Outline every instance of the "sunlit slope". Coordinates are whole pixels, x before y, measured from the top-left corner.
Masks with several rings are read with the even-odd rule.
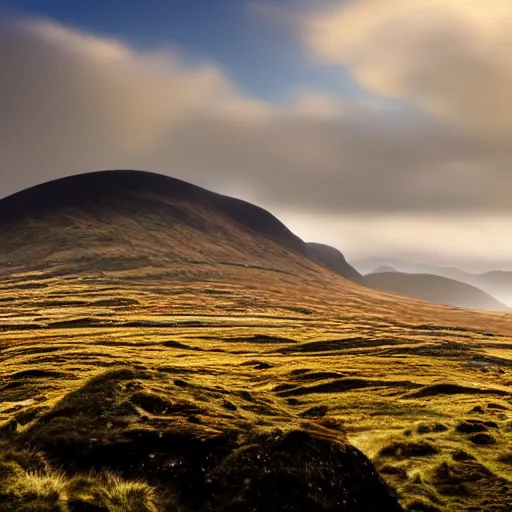
[[[97,300],[102,300],[103,289],[111,287],[117,297],[128,301],[125,306],[131,316],[152,315],[156,312],[220,314],[228,307],[241,313],[263,314],[302,309],[339,319],[341,315],[380,325],[396,319],[443,323],[462,327],[512,332],[508,317],[497,313],[482,320],[482,316],[391,296],[356,285],[309,258],[307,246],[271,214],[249,203],[213,193],[179,180],[151,173],[136,171],[104,171],[70,177],[40,185],[0,200],[0,270],[6,290],[17,291],[8,298],[20,317],[42,326],[64,310],[68,318],[88,317],[93,322],[122,321],[121,315],[97,317]],[[69,291],[73,289],[73,300],[69,301]]]
[[[297,512],[400,510],[375,471],[397,490],[401,506],[408,511],[464,511],[509,512],[512,508],[512,325],[510,313],[481,313],[435,305],[358,286],[308,258],[302,242],[272,216],[258,208],[164,177],[140,173],[115,172],[89,175],[47,184],[0,201],[0,458],[2,506],[16,502],[26,507],[32,489],[54,489],[44,495],[46,509],[73,512],[80,510],[115,511],[116,495],[134,488],[146,505],[133,510],[231,511],[236,510],[284,510],[283,499]],[[300,496],[287,494],[291,488],[305,490]],[[372,466],[352,445],[372,459]],[[103,473],[114,472],[117,480]]]

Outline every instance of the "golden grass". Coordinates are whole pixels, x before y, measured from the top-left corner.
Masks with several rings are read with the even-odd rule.
[[[108,260],[77,259],[77,254],[63,254],[49,267],[36,261],[28,272],[21,266],[4,274],[0,287],[0,438],[40,449],[49,465],[67,467],[64,477],[50,468],[33,470],[10,460],[2,466],[13,478],[8,494],[22,482],[45,502],[66,511],[73,499],[92,500],[112,512],[128,510],[174,510],[174,491],[161,497],[162,484],[152,480],[154,471],[175,475],[182,458],[173,461],[159,452],[159,433],[179,447],[175,437],[184,424],[201,443],[218,442],[226,432],[255,434],[306,429],[350,441],[373,460],[382,477],[395,488],[403,506],[409,511],[420,510],[507,512],[512,509],[509,487],[512,476],[511,452],[512,420],[512,316],[505,313],[484,314],[436,306],[363,289],[295,256],[286,264],[263,256],[250,260],[225,258],[220,244],[193,249],[192,241],[180,248],[180,258],[163,253],[142,262],[114,251]],[[94,457],[123,456],[117,445],[130,445],[137,437],[156,452],[132,454],[140,471],[127,471],[128,459],[122,461],[123,477],[107,477],[120,468],[95,466]],[[483,421],[481,432],[469,433],[457,430],[459,422]],[[200,255],[216,249],[216,264]],[[251,242],[252,251],[264,251]]]

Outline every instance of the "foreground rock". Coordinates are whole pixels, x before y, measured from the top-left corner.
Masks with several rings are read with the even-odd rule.
[[[282,417],[272,403],[253,396],[251,407],[266,408],[267,416],[275,418],[274,425],[251,424],[244,416],[244,394],[191,385],[179,386],[155,373],[126,367],[101,374],[67,395],[50,410],[33,421],[25,432],[5,432],[0,460],[0,495],[1,511],[36,510],[71,512],[90,510],[106,512],[123,511],[202,511],[217,512],[256,511],[369,512],[402,510],[394,494],[377,473],[372,463],[358,450],[344,440],[342,434],[303,419]],[[239,406],[237,412],[221,408],[226,395]],[[39,446],[38,453],[28,449]]]

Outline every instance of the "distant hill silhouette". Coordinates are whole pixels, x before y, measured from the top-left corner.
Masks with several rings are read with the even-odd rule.
[[[383,265],[378,267],[371,273],[379,273],[394,272],[398,272],[394,267],[387,265]]]
[[[401,260],[395,258],[381,257],[373,257],[355,261],[351,263],[356,269],[364,275],[371,273],[381,272],[382,267],[388,267],[394,270],[402,273],[423,274],[431,274],[458,280],[463,280],[464,276],[473,274],[461,270],[455,267],[451,267]]]
[[[465,281],[476,286],[502,300],[508,305],[512,306],[512,271],[491,271],[480,274],[470,274]]]
[[[431,302],[465,308],[483,310],[508,310],[506,306],[476,287],[447,278],[429,274],[411,274],[395,272],[385,272],[383,273],[374,273],[364,276],[364,281],[367,286],[387,292],[401,294]]]
[[[377,272],[385,272],[384,267],[392,267],[395,271],[412,274],[431,274],[451,279],[474,286],[491,295],[499,301],[512,307],[512,270],[495,270],[482,273],[473,273],[461,270],[457,268],[421,263],[404,261],[391,258],[379,258],[373,257],[351,263],[356,269],[364,275]]]
[[[328,245],[317,243],[307,243],[307,254],[312,258],[317,260],[327,267],[350,280],[359,283],[363,281],[363,276],[349,264],[347,262],[343,254],[337,249]]]

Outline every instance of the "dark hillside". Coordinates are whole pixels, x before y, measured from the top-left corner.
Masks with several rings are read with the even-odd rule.
[[[354,282],[359,283],[363,283],[363,276],[349,264],[347,262],[343,254],[337,249],[327,245],[316,243],[307,243],[307,249],[308,255],[342,276]]]

